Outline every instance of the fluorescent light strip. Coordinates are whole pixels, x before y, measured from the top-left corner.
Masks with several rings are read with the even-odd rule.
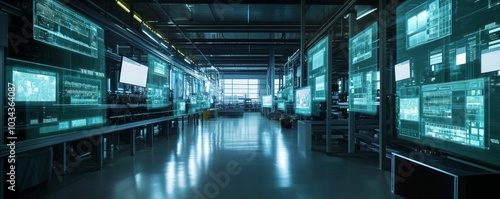
[[[500,31],[500,27],[496,27],[498,28],[495,28],[491,30],[489,30],[489,34],[499,31]]]
[[[138,14],[134,13],[133,16],[133,18],[137,20],[137,21],[141,23],[142,21],[142,20]]]
[[[490,49],[499,48],[500,46],[500,44],[495,44],[497,45],[492,45],[488,48]]]
[[[166,44],[162,43],[159,44],[161,45],[167,49],[169,48]]]
[[[142,32],[148,36],[149,38],[157,43],[159,42],[156,40],[156,39],[143,29],[142,28]]]
[[[374,8],[362,14],[355,19],[358,20],[365,16],[366,16],[371,13],[377,10],[377,8]]]
[[[116,0],[117,4],[128,13],[130,13],[130,10],[127,5],[123,2],[119,0]]]
[[[490,42],[489,41],[489,45],[492,45],[500,43],[500,39],[497,39],[497,40]]]

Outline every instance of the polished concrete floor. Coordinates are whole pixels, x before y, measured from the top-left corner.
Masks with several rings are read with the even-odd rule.
[[[187,124],[178,136],[167,138],[157,138],[152,148],[139,147],[135,156],[124,155],[118,156],[99,171],[93,170],[48,184],[49,188],[37,192],[35,197],[52,199],[69,198],[149,199],[208,199],[212,198],[235,199],[356,199],[381,199],[400,198],[390,192],[390,176],[388,171],[378,169],[377,154],[368,152],[362,154],[329,156],[321,152],[300,150],[297,146],[296,129],[281,129],[277,121],[264,118],[258,113],[245,113],[244,117],[230,118],[221,117],[204,121],[201,125]]]

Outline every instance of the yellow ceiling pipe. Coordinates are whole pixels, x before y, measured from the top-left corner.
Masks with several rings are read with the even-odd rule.
[[[126,3],[121,1],[122,0],[116,0],[117,4],[128,13],[130,13],[130,9],[129,9],[127,4]]]

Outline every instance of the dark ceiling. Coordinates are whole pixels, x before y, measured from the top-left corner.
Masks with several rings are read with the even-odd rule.
[[[146,24],[167,39],[170,45],[186,56],[200,69],[212,70],[212,65],[222,72],[247,71],[266,71],[269,65],[270,53],[274,51],[276,67],[283,66],[291,55],[300,48],[301,30],[301,6],[300,1],[262,0],[247,1],[243,0],[190,0],[186,1],[174,0],[122,0],[132,12],[128,13],[118,5],[117,0],[90,0],[95,4],[103,8],[112,15],[133,27],[141,27]],[[308,40],[339,10],[346,0],[323,0],[315,1],[307,0],[305,7],[305,40]],[[339,43],[345,41],[348,32],[346,20],[339,20],[334,30]],[[358,0],[356,4],[358,12],[370,9],[378,3],[377,1]],[[137,13],[142,20],[142,24],[135,20],[130,13]]]

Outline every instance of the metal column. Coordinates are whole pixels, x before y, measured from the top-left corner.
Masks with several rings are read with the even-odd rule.
[[[67,161],[68,149],[67,147],[68,143],[66,142],[62,142],[64,143],[60,144],[61,147],[59,153],[57,154],[59,158],[60,163],[62,166],[61,171],[62,169],[61,174],[66,174],[68,169],[67,164],[68,166]]]
[[[130,136],[131,141],[130,141],[131,143],[131,156],[134,156],[136,151],[136,133],[137,129],[135,128],[130,129],[131,133],[130,131],[131,137]]]
[[[154,131],[154,126],[153,124],[149,124],[148,123],[146,132],[147,138],[147,146],[149,147],[153,147]]]
[[[307,69],[304,65],[305,54],[304,56],[306,43],[305,38],[305,21],[306,9],[305,0],[301,0],[301,28],[300,33],[300,53],[299,58],[300,58],[299,62],[301,71],[301,77],[300,75],[301,80],[299,82],[299,87],[304,87],[302,86],[306,85],[307,78],[306,77]]]
[[[172,120],[168,120],[170,121],[166,121],[166,132],[167,140],[169,140],[170,135],[170,131],[172,127],[173,129],[173,124],[174,124]]]
[[[354,153],[355,151],[356,139],[355,140],[356,126],[356,113],[354,112],[349,112],[349,116],[348,121],[349,119],[348,128],[348,153]],[[352,9],[349,14],[348,21],[349,19],[349,38],[352,38],[355,34],[356,20],[356,16],[357,14],[355,9]],[[352,61],[349,56],[348,60],[349,66],[349,68],[352,64]]]
[[[392,79],[389,73],[391,69],[390,68],[387,63],[387,51],[386,53],[387,45],[387,8],[387,4],[386,0],[380,0],[379,3],[379,18],[378,22],[379,38],[379,59],[378,57],[379,65],[380,82],[379,109],[379,124],[380,128],[379,137],[379,169],[384,169],[388,167],[388,163],[386,163],[385,159],[388,131],[389,129],[386,123],[388,114],[387,95],[389,89],[389,80]]]
[[[328,32],[328,39],[325,52],[328,52],[327,56],[326,54],[327,59],[326,72],[326,80],[325,84],[326,90],[326,146],[326,153],[331,155],[332,151],[331,130],[331,126],[332,120],[331,122],[332,104],[332,87],[332,73],[331,75],[332,70],[330,70],[332,66],[332,53],[331,55],[333,36],[333,31]]]
[[[104,145],[103,140],[103,136],[102,134],[97,136],[97,141],[96,152],[95,150],[96,156],[97,168],[98,170],[102,170],[103,168],[104,156],[103,158],[104,152]]]
[[[276,49],[272,48],[270,50],[269,68],[270,72],[270,92],[269,94],[273,96],[273,102],[274,100],[274,95],[275,91],[274,90],[275,68],[275,50]],[[271,111],[273,110],[273,107],[272,106]]]
[[[179,134],[179,130],[180,122],[178,116],[175,121],[175,125],[174,126],[176,131],[175,132],[176,135]]]

